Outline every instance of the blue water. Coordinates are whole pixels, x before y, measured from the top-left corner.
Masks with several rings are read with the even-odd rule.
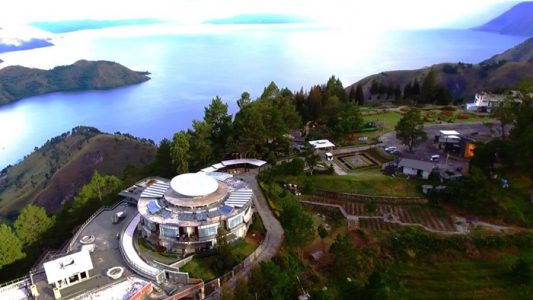
[[[217,95],[230,104],[231,113],[236,111],[235,102],[243,91],[248,91],[256,98],[270,81],[274,81],[281,87],[287,87],[293,90],[306,89],[314,84],[323,83],[333,74],[340,77],[345,86],[376,72],[389,70],[418,68],[441,62],[459,62],[476,63],[520,43],[525,38],[462,30],[435,30],[390,32],[384,33],[354,32],[286,25],[260,25],[256,26],[235,26],[211,32],[129,35],[125,37],[97,35],[81,43],[77,50],[66,41],[61,45],[2,56],[6,63],[12,60],[31,66],[63,64],[71,63],[78,59],[105,59],[119,62],[133,69],[152,72],[151,80],[141,84],[112,90],[69,93],[57,93],[29,98],[0,108],[0,169],[7,164],[16,162],[48,139],[79,125],[94,126],[106,132],[121,131],[158,141],[190,126],[192,120],[202,118],[204,106]]]

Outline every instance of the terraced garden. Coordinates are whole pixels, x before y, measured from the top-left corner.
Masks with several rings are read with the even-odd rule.
[[[314,198],[313,202],[336,205],[343,207],[347,214],[362,217],[382,217],[386,216],[390,221],[398,221],[405,224],[418,224],[430,230],[446,232],[456,232],[456,228],[451,218],[447,215],[435,208],[430,207],[426,205],[415,205],[413,204],[407,205],[375,204],[371,205],[363,203],[358,203],[332,199]],[[366,229],[375,230],[380,230],[382,224],[370,221],[361,223],[367,225]],[[364,218],[359,219],[363,220]]]

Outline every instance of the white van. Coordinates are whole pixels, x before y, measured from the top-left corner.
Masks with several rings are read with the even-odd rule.
[[[333,159],[333,154],[329,152],[328,152],[324,154],[325,159],[328,161],[332,161]]]
[[[440,155],[432,155],[430,158],[431,161],[434,162],[439,162],[440,158]]]

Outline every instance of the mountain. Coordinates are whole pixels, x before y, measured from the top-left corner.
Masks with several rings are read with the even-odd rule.
[[[491,32],[502,34],[510,35],[533,36],[533,2],[529,1],[530,2],[522,2],[516,5],[496,18],[481,26],[473,28],[475,30]]]
[[[500,54],[496,55],[489,59],[482,62],[482,64],[491,63],[499,63],[503,61],[512,62],[533,62],[533,38],[530,38],[522,43]]]
[[[26,50],[37,48],[52,46],[55,45],[46,39],[34,38],[28,40],[18,39],[8,39],[10,40],[0,38],[0,53],[6,52]]]
[[[150,79],[145,73],[133,71],[115,62],[103,61],[91,61],[81,60],[71,65],[56,67],[50,70],[45,70],[29,68],[20,66],[10,66],[0,69],[0,105],[9,103],[23,98],[55,92],[62,91],[74,91],[104,89],[109,89],[143,82]]]
[[[54,21],[50,22],[35,22],[28,24],[45,31],[58,34],[83,30],[99,29],[122,26],[135,26],[152,25],[162,23],[162,21],[157,19],[145,18],[139,19],[131,19],[109,20],[96,20],[92,19],[78,20]]]
[[[76,127],[71,131],[51,139],[16,165],[7,167],[0,172],[0,216],[12,218],[21,208],[30,203],[34,203],[45,208],[49,212],[55,211],[64,203],[73,199],[80,187],[91,180],[92,174],[96,170],[102,174],[121,176],[124,169],[129,165],[140,167],[151,163],[155,156],[156,148],[152,142],[144,139],[137,139],[127,135],[107,134],[90,127]]]
[[[210,24],[221,25],[238,24],[242,25],[259,24],[281,24],[302,23],[309,22],[310,19],[292,15],[278,14],[243,14],[225,18],[208,20],[203,23]]]
[[[398,86],[402,89],[408,84],[417,81],[421,84],[430,70],[433,70],[437,83],[448,88],[454,98],[471,99],[477,91],[492,91],[516,85],[522,78],[528,78],[533,79],[533,38],[532,38],[501,54],[497,55],[478,64],[452,63],[447,63],[437,64],[430,67],[414,70],[390,71],[369,76],[347,87],[347,92],[361,84],[365,95],[370,95],[370,89],[373,82],[378,83],[383,86]],[[373,97],[365,102],[379,101]]]

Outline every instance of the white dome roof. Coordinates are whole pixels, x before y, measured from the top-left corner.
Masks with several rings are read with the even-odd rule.
[[[213,178],[202,173],[186,173],[177,176],[172,179],[170,183],[171,188],[176,192],[182,195],[190,197],[194,197],[205,196],[210,194],[214,192],[218,189],[218,182]]]

